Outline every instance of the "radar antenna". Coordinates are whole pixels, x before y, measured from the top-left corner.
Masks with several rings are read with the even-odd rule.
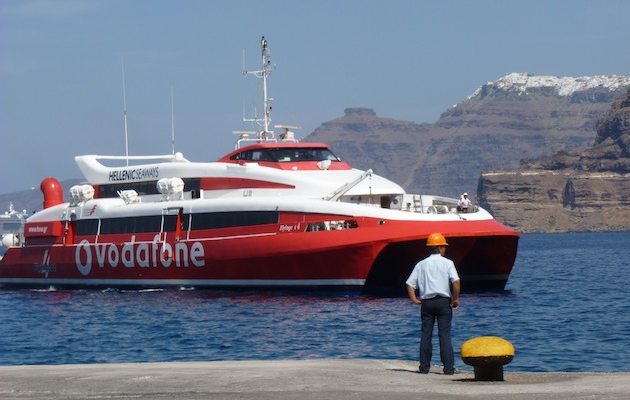
[[[271,121],[271,115],[272,107],[270,103],[273,99],[268,97],[267,90],[267,76],[271,74],[276,69],[276,65],[271,63],[270,59],[271,55],[267,45],[267,41],[263,35],[261,42],[261,58],[262,66],[261,70],[253,71],[243,70],[242,74],[251,74],[262,80],[263,92],[263,108],[264,112],[262,118],[244,119],[244,121],[257,122],[262,129],[262,131],[257,133],[257,139],[265,141],[269,138],[273,138],[274,132],[269,130],[269,126]]]

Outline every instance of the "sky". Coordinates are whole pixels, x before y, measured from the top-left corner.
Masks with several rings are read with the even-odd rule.
[[[276,68],[268,80],[269,96],[273,98],[272,124],[299,125],[298,138],[306,137],[323,123],[342,116],[346,107],[372,107],[379,117],[423,123],[437,121],[443,111],[464,100],[480,86],[512,72],[559,76],[630,75],[630,3],[626,0],[433,1],[407,0],[228,1],[214,0],[0,0],[0,169],[0,194],[39,187],[41,180],[50,176],[62,180],[82,177],[73,157],[81,154],[124,155],[127,147],[130,155],[171,154],[173,131],[176,149],[191,161],[211,161],[234,149],[235,130],[253,130],[243,117],[252,117],[257,103],[260,82],[252,75],[242,75],[242,69],[260,70],[260,39],[265,36]],[[125,143],[125,112],[128,138]]]

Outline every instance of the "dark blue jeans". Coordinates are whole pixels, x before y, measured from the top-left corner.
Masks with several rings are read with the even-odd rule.
[[[444,374],[450,374],[454,373],[454,352],[451,341],[451,332],[452,310],[450,303],[450,298],[438,297],[433,299],[423,300],[421,307],[422,334],[420,346],[420,372],[425,373],[429,372],[432,355],[432,338],[435,319],[438,323],[438,335],[440,347],[440,357],[444,367]]]

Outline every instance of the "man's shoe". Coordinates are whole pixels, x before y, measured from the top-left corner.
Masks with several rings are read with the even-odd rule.
[[[421,364],[418,368],[418,372],[422,374],[427,374],[429,373],[429,369],[425,370],[424,371]]]
[[[453,368],[453,370],[451,371],[444,371],[445,376],[446,375],[450,375],[459,374],[460,372],[457,368]]]

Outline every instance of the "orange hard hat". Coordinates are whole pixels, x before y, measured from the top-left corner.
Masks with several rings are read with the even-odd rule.
[[[427,239],[427,246],[448,246],[448,243],[447,243],[445,238],[444,237],[441,233],[431,233]]]

